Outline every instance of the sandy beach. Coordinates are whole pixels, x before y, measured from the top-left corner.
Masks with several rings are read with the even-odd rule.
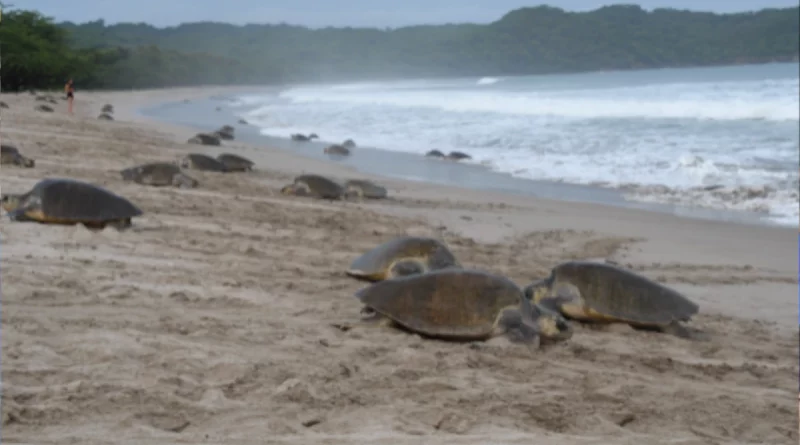
[[[53,114],[34,111],[34,95],[3,94],[1,139],[37,161],[35,169],[1,167],[2,193],[20,193],[44,177],[68,177],[97,183],[130,199],[146,212],[125,232],[9,222],[5,214],[0,225],[2,292],[2,439],[5,443],[256,444],[601,444],[797,444],[798,436],[797,229],[686,219],[664,214],[376,178],[328,162],[304,158],[285,151],[226,141],[221,148],[185,144],[193,130],[150,120],[136,113],[143,106],[233,92],[220,88],[76,94],[76,116],[69,116],[62,100]],[[464,266],[504,274],[522,286],[547,275],[552,266],[569,259],[611,260],[680,290],[700,305],[700,313],[690,324],[711,334],[709,342],[695,342],[621,326],[594,327],[576,324],[573,339],[533,353],[502,338],[475,344],[446,343],[391,329],[338,329],[337,324],[358,322],[360,306],[352,294],[365,285],[343,275],[352,260],[366,250],[403,233],[443,238]],[[118,170],[149,161],[171,161],[189,152],[221,153],[227,151],[254,159],[258,168],[248,174],[188,173],[202,183],[197,189],[153,188],[121,181]],[[328,202],[279,195],[278,190],[300,172],[373,179],[387,186],[393,199],[379,202]],[[104,103],[114,104],[116,122],[95,119]]]

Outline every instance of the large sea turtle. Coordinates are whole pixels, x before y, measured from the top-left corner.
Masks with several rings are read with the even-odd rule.
[[[556,341],[569,339],[572,335],[572,327],[561,314],[533,304],[524,297],[520,288],[508,278],[476,270],[453,269],[402,277],[375,283],[358,291],[355,295],[365,306],[366,313],[371,313],[365,321],[382,324],[390,323],[428,337],[459,341],[479,341],[505,334],[511,341],[527,344],[534,348],[543,340]]]
[[[347,275],[357,279],[369,281],[379,281],[389,279],[394,277],[425,273],[431,271],[448,268],[462,268],[453,254],[443,242],[434,238],[410,236],[400,236],[382,244],[366,252],[354,260],[347,271]]]
[[[281,190],[282,194],[301,196],[308,196],[332,200],[341,199],[344,194],[344,188],[337,182],[324,176],[312,174],[306,174],[295,177],[293,183],[285,186]]]
[[[386,188],[367,180],[356,179],[352,179],[345,182],[344,186],[345,188],[345,196],[349,198],[356,198],[361,199],[365,198],[370,199],[383,199],[387,197],[388,193]]]
[[[141,210],[125,198],[96,185],[71,179],[47,178],[40,181],[28,192],[21,194],[5,194],[0,199],[0,205],[8,214],[12,221],[73,225],[82,224],[91,229],[101,229],[108,225],[120,230],[130,227],[132,218],[144,214]]]
[[[439,150],[430,150],[424,155],[427,157],[440,158],[444,158],[445,154]]]
[[[173,163],[165,162],[155,162],[132,167],[125,169],[120,172],[123,180],[130,181],[143,185],[160,186],[172,186],[184,188],[195,188],[200,184],[196,179],[192,178],[181,171],[180,167]]]
[[[224,153],[217,156],[217,160],[224,164],[228,172],[241,171],[251,171],[254,166],[254,162],[248,159],[238,155],[230,153]]]
[[[183,168],[205,171],[220,172],[226,172],[227,170],[225,164],[218,160],[208,155],[197,153],[190,153],[180,159],[178,165]]]
[[[35,167],[35,161],[22,155],[16,147],[11,145],[0,144],[0,164],[5,165],[14,165],[29,168]]]
[[[582,261],[571,261],[560,264],[553,268],[549,277],[533,282],[524,289],[525,295],[535,303],[557,310],[569,318],[585,321],[608,323],[626,323],[636,328],[657,330],[685,338],[705,338],[704,334],[692,331],[679,323],[687,321],[699,311],[698,305],[676,291],[631,271],[608,264]]]

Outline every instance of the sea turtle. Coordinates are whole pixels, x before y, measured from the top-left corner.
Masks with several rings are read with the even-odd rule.
[[[345,156],[350,154],[350,150],[342,145],[334,144],[329,146],[324,149],[324,153],[334,155],[340,155]]]
[[[183,188],[196,188],[200,183],[195,179],[183,173],[179,167],[173,163],[165,162],[155,162],[132,167],[125,169],[120,172],[123,180],[130,181],[143,185],[160,186],[173,186]]]
[[[356,143],[351,139],[348,139],[343,142],[342,142],[341,146],[345,147],[346,148],[351,149],[356,147]]]
[[[471,156],[465,153],[457,151],[451,151],[446,157],[446,159],[451,160],[458,161],[472,158]]]
[[[560,264],[553,268],[549,277],[533,282],[524,289],[525,295],[535,303],[557,310],[569,318],[577,320],[610,323],[619,322],[628,324],[635,328],[657,330],[685,338],[701,338],[705,336],[700,333],[694,333],[679,323],[689,320],[699,309],[698,305],[676,291],[631,271],[610,264],[581,261],[571,261]]]
[[[313,133],[307,136],[302,134],[293,134],[291,135],[291,139],[297,141],[309,141],[319,137],[315,134]]]
[[[352,262],[346,274],[354,278],[367,281],[380,281],[400,276],[425,273],[431,271],[448,268],[462,268],[455,256],[443,242],[434,238],[410,236],[400,236],[382,244],[363,254]]]
[[[309,196],[332,200],[341,199],[344,194],[344,188],[340,184],[333,180],[320,175],[310,174],[296,176],[292,184],[286,186],[281,189],[281,193],[289,195],[302,196]]]
[[[383,199],[387,197],[388,193],[386,188],[367,180],[356,179],[352,179],[345,182],[344,186],[345,188],[345,196],[349,198],[368,199]]]
[[[197,153],[190,153],[178,160],[178,165],[182,168],[205,171],[220,172],[226,172],[227,170],[226,166],[220,161],[208,155]]]
[[[217,156],[217,160],[224,164],[228,172],[239,171],[250,171],[254,168],[254,163],[250,160],[241,156],[235,154],[229,153],[224,153]]]
[[[54,110],[53,108],[48,105],[42,104],[40,105],[39,105],[34,108],[36,111],[45,112],[53,112]]]
[[[187,142],[191,144],[206,145],[213,146],[217,146],[221,145],[221,141],[219,136],[215,134],[201,133],[197,133],[194,137],[190,138]]]
[[[112,121],[114,120],[113,116],[107,112],[104,112],[100,114],[97,119],[99,120],[103,120]]]
[[[20,153],[18,149],[14,146],[4,144],[0,144],[0,164],[5,165],[14,165],[29,168],[35,167],[35,160],[27,158]]]
[[[506,335],[512,342],[529,344],[531,348],[537,348],[542,340],[552,342],[566,340],[572,336],[572,327],[562,315],[557,312],[533,304],[523,296],[522,291],[514,282],[505,277],[477,270],[451,269],[416,275],[401,277],[376,283],[357,291],[355,295],[365,306],[366,317],[365,321],[382,325],[393,324],[428,337],[459,341],[482,341],[500,335]]]
[[[442,152],[438,150],[430,150],[424,155],[427,157],[444,158],[445,156],[446,155]]]
[[[96,185],[71,179],[47,178],[40,181],[28,192],[21,194],[5,194],[0,199],[0,205],[8,214],[12,221],[19,221],[69,225],[82,224],[91,229],[102,229],[108,225],[121,230],[131,226],[131,218],[143,215],[141,210],[125,198]]]
[[[241,117],[238,121],[238,124],[243,125],[248,125],[248,121],[242,118]]]
[[[0,108],[3,108],[8,109],[9,107],[9,106],[6,102],[2,101],[0,101]]]
[[[234,138],[234,128],[228,125],[225,125],[219,129],[213,134],[217,135],[220,139],[225,140],[233,140]]]
[[[104,113],[112,113],[114,112],[114,108],[113,105],[109,104],[106,104],[102,107],[101,112]]]

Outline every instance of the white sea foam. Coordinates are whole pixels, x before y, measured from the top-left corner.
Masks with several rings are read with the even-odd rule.
[[[502,79],[495,77],[483,77],[476,82],[477,85],[492,85],[502,80]]]
[[[628,199],[757,212],[785,224],[798,225],[799,88],[796,66],[788,65],[749,67],[531,77],[481,78],[301,87],[289,89],[276,96],[242,97],[239,103],[248,108],[247,118],[266,134],[284,136],[296,132],[317,132],[326,140],[338,141],[353,137],[360,145],[421,154],[431,149],[467,151],[478,162],[518,177],[624,188]]]

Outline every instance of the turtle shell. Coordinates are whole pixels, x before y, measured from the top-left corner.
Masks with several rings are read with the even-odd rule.
[[[360,193],[363,197],[371,199],[381,199],[386,198],[388,194],[387,190],[383,187],[366,180],[355,179],[346,181],[344,186],[348,191],[353,190],[360,190]]]
[[[204,171],[223,172],[227,171],[225,164],[210,156],[204,154],[194,153],[190,153],[184,157],[182,165],[185,168],[192,168],[198,170]]]
[[[294,184],[303,185],[309,189],[311,193],[324,199],[339,199],[344,193],[344,188],[337,182],[323,176],[311,174],[297,176],[294,180]]]
[[[427,271],[437,270],[452,267],[461,267],[453,254],[443,242],[434,238],[423,237],[401,236],[384,243],[361,255],[352,262],[346,274],[354,277],[377,281],[385,279],[389,276],[392,267],[399,262],[409,260],[416,260],[424,264]]]
[[[677,321],[687,321],[698,312],[699,306],[680,293],[648,278],[628,270],[610,264],[574,261],[560,264],[553,269],[549,280],[551,289],[555,289],[564,284],[573,286],[579,291],[590,318],[607,321],[616,321],[642,325],[665,326]]]
[[[254,163],[250,160],[235,154],[228,153],[224,153],[217,156],[217,160],[223,164],[224,164],[228,171],[244,171],[253,169]]]
[[[508,307],[519,308],[523,297],[522,290],[508,278],[480,271],[459,269],[449,269],[418,275],[413,275],[379,282],[358,291],[355,296],[365,305],[407,329],[427,336],[452,339],[484,339],[493,335],[499,315]]]
[[[135,182],[140,184],[144,184],[158,186],[165,186],[173,184],[173,178],[177,175],[182,174],[180,169],[176,164],[165,162],[156,162],[141,165],[122,170],[121,175],[124,180]]]
[[[141,210],[127,199],[97,185],[70,179],[47,178],[39,182],[27,193],[21,199],[19,208],[26,217],[39,222],[70,223],[99,223],[132,218],[144,214]]]

